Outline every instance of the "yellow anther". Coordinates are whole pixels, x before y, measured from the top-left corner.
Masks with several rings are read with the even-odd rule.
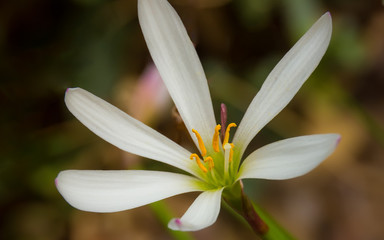
[[[234,144],[232,143],[230,143],[231,148],[230,151],[229,158],[229,162],[232,162],[233,156],[233,151],[234,153],[233,147],[234,149]]]
[[[235,127],[238,126],[234,123],[231,123],[227,126],[224,139],[223,144],[223,146],[228,143],[229,139],[229,132],[231,127]]]
[[[207,151],[205,147],[204,143],[199,133],[194,129],[192,129],[192,132],[195,134],[198,141],[199,147],[201,151],[202,156],[204,157],[206,155]]]
[[[219,123],[217,126],[216,124],[215,131],[212,142],[213,148],[215,152],[219,152],[220,151],[219,146],[219,138],[221,126]]]
[[[204,162],[208,162],[209,166],[209,170],[211,170],[214,166],[214,162],[212,157],[209,156],[205,158],[204,161]]]
[[[199,168],[205,173],[207,172],[207,170],[203,164],[202,164],[198,155],[196,154],[191,154],[190,158],[191,160],[195,160]]]

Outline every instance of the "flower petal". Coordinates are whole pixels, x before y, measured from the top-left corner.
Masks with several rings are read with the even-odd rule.
[[[206,191],[200,194],[187,211],[181,218],[174,218],[169,222],[168,227],[173,230],[186,231],[195,231],[200,230],[209,226],[213,224],[216,220],[218,216],[220,210],[221,198],[221,194],[224,188],[220,188],[222,189]]]
[[[239,171],[239,179],[249,178],[274,179],[287,179],[297,177],[307,173],[316,167],[334,151],[341,138],[339,134],[321,134],[317,135],[311,135],[292,138],[272,143],[257,150],[248,156],[244,161]]]
[[[170,4],[165,0],[138,0],[138,11],[140,24],[147,44],[152,57],[184,122],[189,132],[197,145],[196,137],[192,135],[191,128],[198,131],[205,142],[211,142],[214,133],[215,121],[211,99],[206,78],[198,56],[182,22],[177,14]]]
[[[95,212],[115,212],[134,208],[148,204],[168,197],[187,192],[197,191],[201,191],[201,182],[196,178],[180,174],[154,171],[132,170],[104,171],[102,170],[69,170],[60,172],[55,182],[58,189],[61,194],[68,203],[74,207],[81,210]]]
[[[131,117],[117,108],[92,94],[80,88],[73,88],[67,90],[65,97],[65,102],[68,108],[76,118],[92,131],[99,136],[110,143],[121,149],[141,156],[169,164],[188,172],[196,175],[200,172],[189,158],[191,153],[151,128]]]
[[[327,13],[322,16],[290,50],[276,66],[269,75],[265,81],[262,87],[253,100],[247,110],[235,134],[233,142],[242,154],[249,143],[259,131],[283,109],[291,100],[319,63],[327,48],[330,40],[332,29],[331,15]]]

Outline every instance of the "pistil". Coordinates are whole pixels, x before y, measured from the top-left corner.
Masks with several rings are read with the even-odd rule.
[[[224,145],[224,178],[226,179],[228,178],[229,166],[231,155],[231,148],[232,148],[230,144],[228,144],[228,143]]]

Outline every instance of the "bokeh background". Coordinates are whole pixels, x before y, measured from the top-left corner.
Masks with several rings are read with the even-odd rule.
[[[164,227],[171,216],[180,216],[197,195],[193,193],[174,197],[152,205],[118,213],[108,214],[87,213],[74,209],[65,202],[55,188],[54,179],[62,169],[147,169],[174,170],[162,164],[125,153],[96,136],[78,122],[65,107],[63,99],[66,87],[81,87],[105,99],[188,148],[194,148],[151,62],[137,19],[136,0],[21,0],[0,2],[0,135],[0,239],[63,239],[80,240],[159,239],[255,239],[251,231],[224,209],[216,224],[205,230],[189,234],[177,234]],[[280,181],[250,180],[245,182],[247,193],[298,239],[324,239],[375,240],[384,239],[384,129],[384,14],[382,2],[378,0],[353,0],[176,0],[171,2],[181,16],[196,47],[206,72],[216,113],[223,102],[228,105],[230,121],[239,123],[248,105],[273,67],[306,30],[327,10],[332,13],[334,30],[328,51],[317,69],[292,101],[252,142],[249,151],[273,141],[305,134],[337,132],[343,137],[337,151],[314,171],[296,179]]]

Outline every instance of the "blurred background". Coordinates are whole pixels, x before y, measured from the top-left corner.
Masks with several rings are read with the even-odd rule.
[[[72,169],[149,169],[170,170],[168,166],[123,152],[96,136],[77,121],[66,108],[63,100],[66,87],[81,87],[110,102],[189,149],[194,148],[152,63],[137,20],[137,1],[125,0],[56,0],[22,0],[0,2],[0,107],[0,239],[69,239],[73,240],[164,239],[252,239],[256,237],[225,209],[221,211],[218,221],[211,228],[188,234],[179,234],[164,227],[171,216],[181,216],[197,195],[193,193],[174,197],[152,205],[118,213],[104,214],[82,212],[68,205],[55,188],[54,179],[61,170]],[[228,106],[230,122],[239,123],[248,105],[273,67],[309,27],[326,11],[330,11],[333,18],[333,35],[328,51],[319,66],[286,109],[264,128],[248,148],[248,153],[256,148],[280,139],[308,134],[336,132],[342,134],[342,141],[334,154],[311,173],[295,179],[280,181],[250,180],[245,182],[247,193],[298,239],[356,239],[373,240],[384,239],[384,127],[384,14],[382,1],[310,0],[176,0],[171,2],[181,17],[196,47],[207,75],[216,114],[222,102]]]

